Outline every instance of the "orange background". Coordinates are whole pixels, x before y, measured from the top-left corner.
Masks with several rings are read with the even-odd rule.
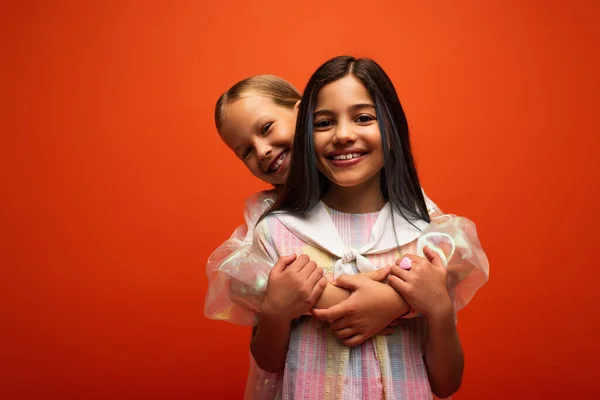
[[[242,220],[243,198],[264,187],[252,177],[219,140],[213,125],[213,106],[219,94],[236,81],[251,74],[275,73],[302,88],[315,68],[330,57],[346,53],[375,57],[393,78],[408,115],[421,178],[428,195],[445,210],[474,219],[491,263],[491,280],[459,316],[459,329],[467,358],[464,384],[456,399],[523,399],[594,398],[600,349],[597,327],[598,238],[592,217],[598,206],[598,107],[600,103],[598,6],[593,2],[541,1],[270,1],[194,1],[23,1],[3,2],[0,20],[2,51],[2,188],[1,288],[0,399],[173,399],[240,398],[245,384],[249,329],[204,319],[205,260]]]

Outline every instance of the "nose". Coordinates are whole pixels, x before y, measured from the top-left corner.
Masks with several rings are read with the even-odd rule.
[[[272,148],[269,143],[264,143],[266,142],[259,141],[256,145],[256,151],[259,158],[261,162],[267,159],[272,153]]]
[[[343,122],[338,122],[334,133],[333,142],[339,144],[343,144],[355,141],[356,137],[352,129],[351,123]]]

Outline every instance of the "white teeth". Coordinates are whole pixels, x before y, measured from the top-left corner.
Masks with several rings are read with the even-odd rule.
[[[277,160],[272,166],[269,170],[272,172],[276,172],[281,166],[283,162],[287,156],[288,151],[285,151],[279,156]]]
[[[344,154],[336,155],[332,157],[335,160],[349,160],[351,159],[360,157],[360,154],[358,153],[353,153],[349,154]]]

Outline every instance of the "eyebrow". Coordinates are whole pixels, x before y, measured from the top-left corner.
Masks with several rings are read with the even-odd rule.
[[[260,117],[254,124],[252,127],[252,131],[255,132],[259,132],[261,128],[264,123],[265,117]]]
[[[375,105],[370,103],[359,103],[361,104],[356,104],[352,105],[349,109],[351,111],[355,111],[358,109],[367,108],[371,108],[375,109]],[[313,118],[323,114],[335,114],[330,110],[326,109],[322,109],[317,111],[313,113]]]

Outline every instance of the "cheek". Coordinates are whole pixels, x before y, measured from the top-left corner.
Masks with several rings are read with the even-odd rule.
[[[254,175],[258,177],[259,177],[263,174],[258,166],[258,164],[254,158],[253,159],[246,162],[245,165],[248,170]]]
[[[383,146],[382,142],[381,137],[377,131],[377,134],[371,135],[370,145],[374,152],[378,153],[379,155],[380,153],[383,158]]]
[[[322,154],[324,154],[327,142],[321,135],[314,137],[314,143],[315,153],[317,158],[320,158]]]
[[[287,127],[283,126],[275,131],[273,137],[279,142],[289,147],[291,147],[292,144],[294,140],[294,135],[295,131],[294,127],[288,126],[290,127]]]
[[[320,172],[324,172],[324,163],[325,165],[324,157],[322,156],[324,149],[324,147],[322,143],[320,143],[316,138],[315,141],[315,156],[317,164],[317,168]]]

